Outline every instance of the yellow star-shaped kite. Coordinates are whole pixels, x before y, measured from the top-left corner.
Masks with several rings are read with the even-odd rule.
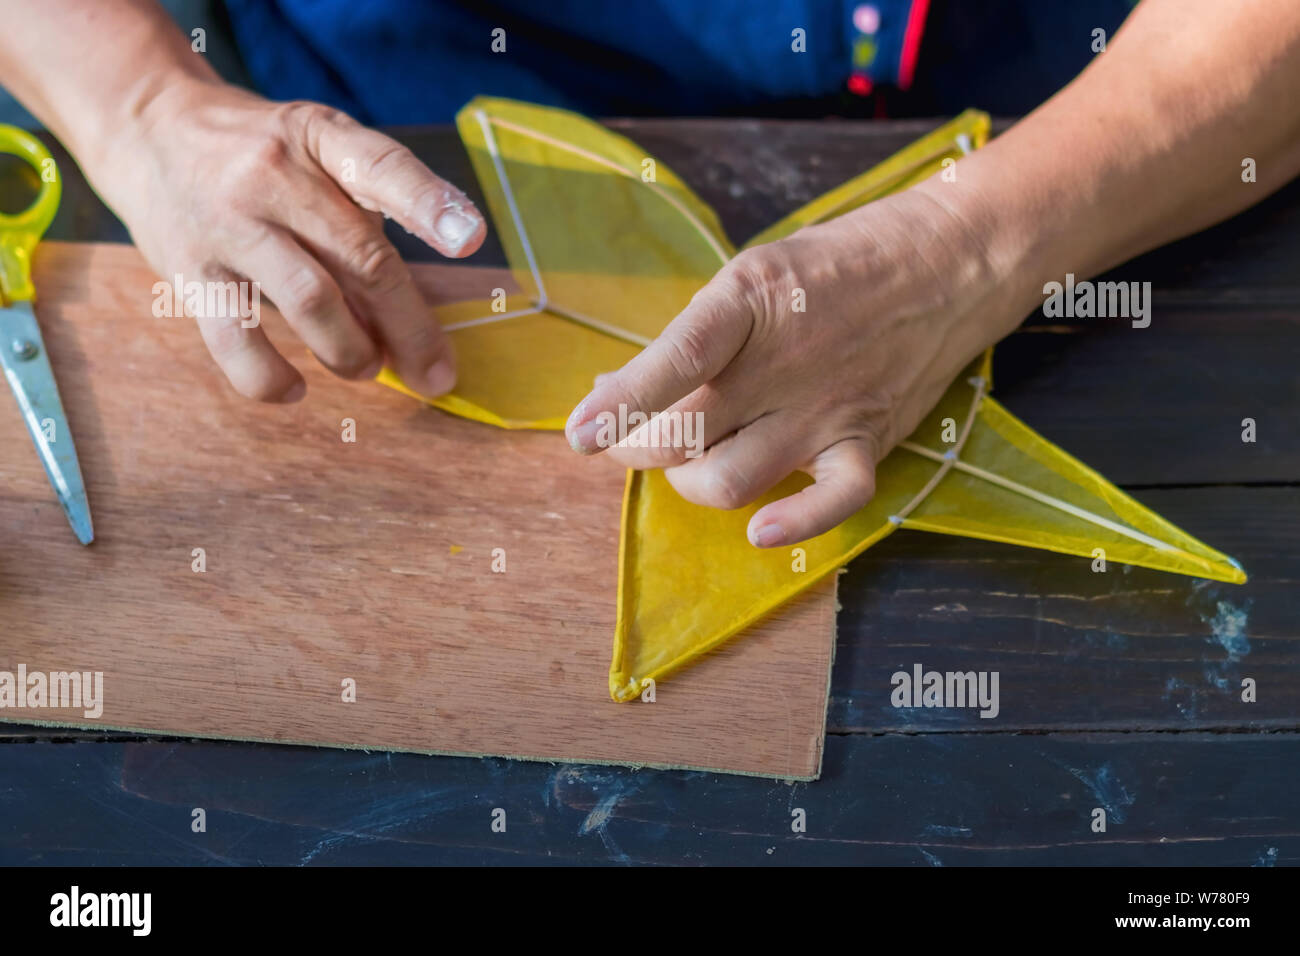
[[[793,549],[758,550],[747,542],[745,527],[758,507],[796,491],[810,479],[794,475],[752,506],[727,513],[682,500],[659,471],[629,472],[623,510],[617,621],[608,689],[615,700],[626,701],[729,638],[900,527],[999,541],[1237,583],[1246,581],[1239,564],[1186,534],[1029,429],[991,397],[991,349],[961,375],[914,434],[878,466],[874,500],[838,527]],[[456,345],[460,368],[456,391],[431,403],[456,414],[505,428],[562,429],[570,410],[588,393],[596,374],[620,368],[657,335],[735,252],[714,214],[676,175],[630,141],[576,114],[507,100],[478,97],[460,111],[457,120],[520,292],[493,289],[482,299],[438,308],[438,317]],[[988,116],[969,110],[884,162],[786,217],[750,241],[749,247],[774,240],[911,185],[987,141]],[[415,395],[387,371],[380,381]]]

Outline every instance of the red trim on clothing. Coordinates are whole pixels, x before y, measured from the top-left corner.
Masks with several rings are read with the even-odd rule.
[[[899,64],[899,89],[908,90],[913,82],[916,64],[929,6],[929,0],[913,0],[905,30]]]
[[[866,74],[855,72],[848,77],[847,85],[850,92],[858,96],[864,97],[870,95],[873,85],[870,79]]]

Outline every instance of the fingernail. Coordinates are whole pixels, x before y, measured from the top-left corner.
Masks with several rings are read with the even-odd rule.
[[[434,226],[437,234],[447,251],[453,254],[461,250],[476,232],[480,221],[469,214],[457,204],[445,207],[436,220]]]
[[[586,419],[587,415],[587,407],[590,396],[589,395],[576,405],[567,420],[565,426],[566,430],[572,429]]]
[[[453,364],[448,358],[442,357],[426,372],[424,379],[425,386],[424,392],[431,397],[437,397],[443,395],[452,390],[456,381],[456,372]]]
[[[581,454],[592,454],[599,449],[598,437],[602,429],[602,422],[600,413],[592,415],[589,403],[591,399],[590,394],[578,404],[570,415],[565,426],[571,448]]]
[[[762,526],[754,530],[751,534],[751,542],[758,547],[770,547],[780,544],[784,539],[784,532],[778,524],[771,523]]]
[[[571,429],[570,446],[576,451],[583,454],[590,454],[598,450],[598,437],[602,424],[598,418]]]
[[[586,450],[578,442],[578,432],[587,416],[587,407],[588,397],[578,403],[571,412],[565,424],[565,432],[571,447],[574,451],[582,453]]]

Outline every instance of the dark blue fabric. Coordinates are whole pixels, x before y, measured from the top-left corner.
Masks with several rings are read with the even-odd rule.
[[[1066,83],[1092,58],[1091,29],[1101,27],[1111,36],[1130,10],[1133,0],[930,0],[913,89],[904,95],[895,89],[911,0],[297,0],[226,0],[236,39],[256,88],[273,99],[310,99],[334,105],[373,125],[448,122],[458,108],[478,93],[505,96],[578,110],[591,115],[947,115],[971,105],[1006,115],[1027,112]],[[869,99],[846,92],[855,42],[854,10],[869,5],[879,14],[870,63],[858,69],[873,81]],[[491,52],[492,30],[505,29],[506,53]],[[792,30],[805,30],[806,53],[792,51]]]
[[[971,105],[1005,117],[1028,113],[1072,79],[1097,55],[1093,51],[1093,30],[1100,28],[1111,38],[1135,5],[1133,0],[941,0],[932,0],[917,67],[916,85],[912,92],[919,112],[946,116]]]
[[[466,0],[227,0],[233,27],[250,73],[261,91],[275,99],[307,98],[338,106],[365,121],[383,125],[446,121],[468,100],[478,94],[501,95],[603,115],[737,113],[769,103],[823,98],[841,92],[852,69],[854,0]],[[864,71],[878,82],[894,81],[911,0],[872,0],[880,14],[875,59]],[[505,29],[506,53],[491,52],[492,30]],[[792,51],[792,30],[805,30],[806,53]]]

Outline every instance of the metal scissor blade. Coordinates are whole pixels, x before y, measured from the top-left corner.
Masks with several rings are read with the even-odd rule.
[[[0,361],[51,484],[76,535],[83,545],[93,541],[93,530],[86,492],[74,444],[42,338],[30,302],[19,302],[0,310]]]

